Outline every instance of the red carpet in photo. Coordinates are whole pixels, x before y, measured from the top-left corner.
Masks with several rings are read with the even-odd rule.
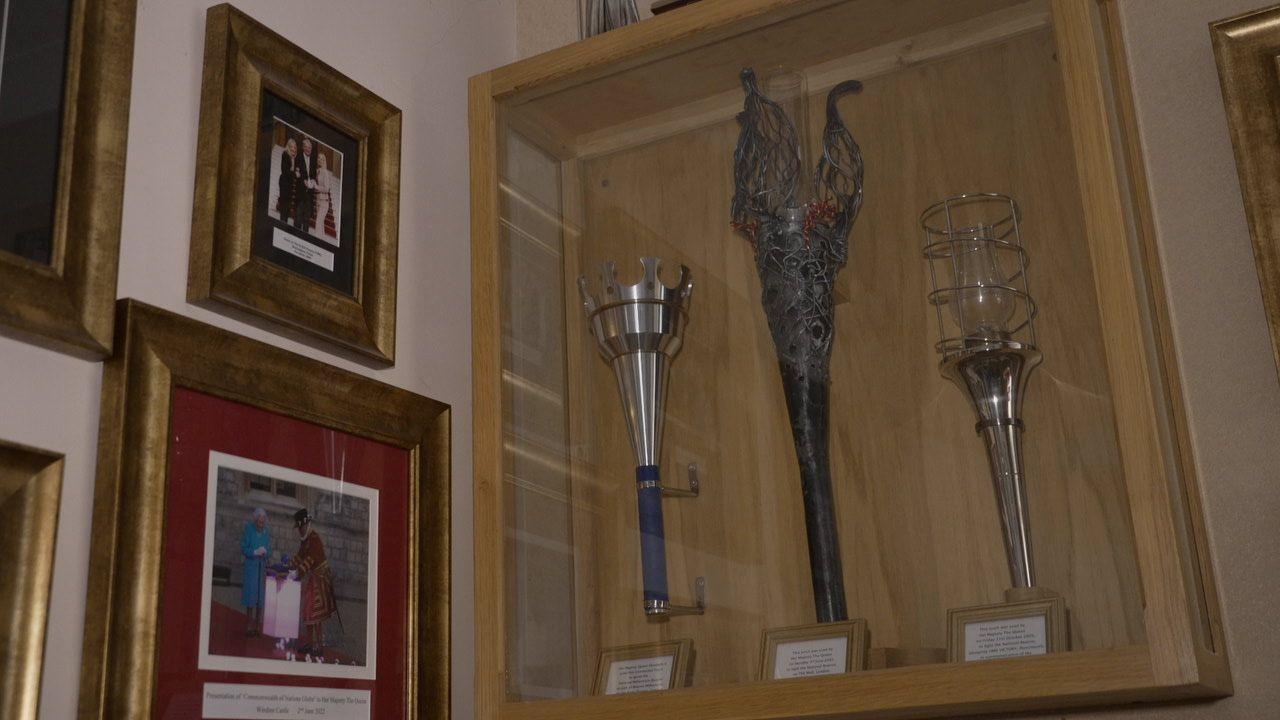
[[[276,638],[262,635],[247,637],[245,632],[249,619],[244,612],[215,601],[212,605],[210,620],[210,636],[209,651],[212,655],[283,660],[288,660],[287,653],[294,652],[292,644],[287,642],[285,648],[278,647]],[[350,657],[332,648],[325,648],[322,656],[325,663],[354,664]],[[298,656],[293,659],[301,663],[306,661],[305,656]]]

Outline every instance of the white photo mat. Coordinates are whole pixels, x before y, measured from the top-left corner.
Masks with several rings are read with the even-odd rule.
[[[281,118],[273,113],[272,120],[301,137],[311,140],[313,147],[322,145],[336,156],[342,171],[333,175],[335,184],[330,187],[330,199],[329,206],[334,214],[337,237],[329,237],[323,231],[323,217],[317,217],[321,232],[315,232],[309,229],[305,233],[308,238],[321,240],[335,247],[341,247],[342,199],[342,181],[348,169],[345,153]],[[270,173],[268,179],[268,201],[266,209],[268,216],[280,222],[285,221],[276,210],[279,195],[279,190],[276,180],[279,176],[285,147],[273,144],[271,150]],[[313,164],[320,155],[317,147],[313,152]],[[297,230],[291,226],[290,230]]]
[[[208,468],[202,576],[198,669],[371,680],[376,680],[377,577],[378,573],[378,491],[373,488],[211,450]],[[212,594],[212,577],[218,471],[221,467],[232,469],[366,500],[369,504],[368,570],[367,574],[366,665],[356,666],[209,654]]]

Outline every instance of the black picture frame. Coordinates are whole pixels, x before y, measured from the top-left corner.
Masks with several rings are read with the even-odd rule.
[[[358,161],[359,145],[357,141],[322,121],[295,104],[267,90],[263,90],[258,126],[257,177],[254,190],[253,255],[349,296],[355,294],[356,240],[356,200],[360,169]],[[288,136],[298,142],[307,139],[313,142],[313,158],[318,158],[322,151],[316,143],[324,144],[341,158],[339,203],[330,203],[331,209],[338,209],[336,246],[299,227],[296,219],[272,217],[277,206],[272,200],[281,180],[272,163],[277,129],[282,123],[287,130]],[[305,209],[314,212],[319,208],[314,192],[297,186],[294,193],[311,192],[312,198],[307,202],[298,199],[294,212]],[[323,227],[324,217],[316,217],[303,222],[314,221]],[[316,162],[312,159],[310,174],[314,180]],[[281,249],[282,242],[292,250]]]

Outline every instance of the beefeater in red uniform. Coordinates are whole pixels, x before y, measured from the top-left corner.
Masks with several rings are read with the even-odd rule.
[[[305,630],[306,645],[299,648],[300,652],[319,655],[323,653],[323,622],[337,613],[338,609],[334,589],[332,571],[327,561],[324,545],[320,537],[311,527],[312,518],[306,508],[295,512],[295,527],[300,537],[300,546],[293,559],[293,564],[302,582],[300,620]]]

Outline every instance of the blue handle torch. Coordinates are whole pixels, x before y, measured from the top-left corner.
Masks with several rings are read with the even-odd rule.
[[[681,265],[678,285],[669,288],[658,279],[660,261],[650,256],[641,259],[645,275],[637,285],[619,285],[614,262],[605,262],[601,274],[603,295],[592,296],[585,276],[579,279],[580,291],[591,329],[602,355],[614,369],[635,457],[645,614],[668,615],[677,609],[669,604],[659,464],[665,394],[670,362],[680,349],[692,283],[688,268]]]

